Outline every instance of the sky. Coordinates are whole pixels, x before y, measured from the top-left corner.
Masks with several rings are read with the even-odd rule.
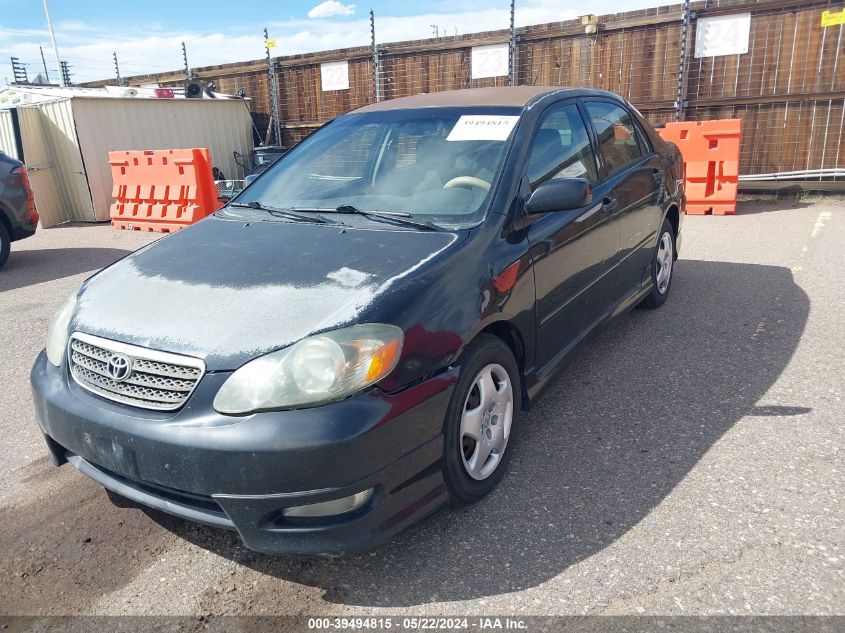
[[[204,0],[200,2],[181,0],[49,0],[60,58],[70,63],[72,81],[78,82],[115,77],[112,54],[116,51],[122,76],[177,70],[183,66],[181,42],[185,41],[189,64],[194,67],[264,58],[263,27],[278,44],[271,52],[276,56],[370,44],[369,10],[375,11],[377,43],[432,37],[436,28],[441,36],[508,28],[510,0],[354,0]],[[0,0],[0,82],[12,81],[11,55],[25,63],[30,80],[43,71],[39,46],[43,47],[50,79],[57,81],[57,65],[50,41],[42,0]],[[516,0],[516,26],[567,20],[587,12],[602,14],[672,4],[674,0],[593,0],[587,3],[567,0]]]

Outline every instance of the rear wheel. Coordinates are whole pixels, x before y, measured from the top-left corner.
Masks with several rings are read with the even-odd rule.
[[[11,240],[9,233],[4,224],[0,221],[0,268],[4,265],[8,258],[10,250]]]
[[[453,504],[466,504],[479,500],[493,489],[503,477],[512,449],[516,427],[515,423],[521,404],[521,388],[517,364],[509,348],[499,338],[489,335],[481,335],[465,350],[461,364],[461,373],[450,403],[445,424],[444,475]]]
[[[670,291],[675,257],[674,230],[669,220],[664,220],[652,262],[651,272],[653,284],[652,292],[642,301],[642,305],[647,308],[652,309],[662,306],[665,302]]]

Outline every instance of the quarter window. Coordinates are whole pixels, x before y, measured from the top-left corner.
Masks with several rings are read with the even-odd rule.
[[[545,115],[534,139],[530,152],[528,166],[528,177],[532,189],[543,182],[555,178],[584,178],[595,183],[597,171],[593,152],[584,122],[576,105],[570,104],[555,108]]]
[[[637,139],[637,133],[630,116],[622,107],[608,102],[595,101],[585,103],[588,112],[598,137],[599,151],[608,171],[608,177],[624,169],[642,155],[641,149]]]

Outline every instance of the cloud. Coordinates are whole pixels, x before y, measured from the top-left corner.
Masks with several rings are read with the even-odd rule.
[[[67,31],[90,31],[94,29],[94,27],[83,20],[71,19],[60,21],[57,25],[59,29]]]
[[[356,5],[352,4],[345,5],[341,2],[337,0],[326,0],[311,9],[308,13],[308,17],[313,19],[322,18],[326,18],[336,16],[349,16],[354,14]]]

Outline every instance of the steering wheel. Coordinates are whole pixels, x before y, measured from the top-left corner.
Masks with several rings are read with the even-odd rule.
[[[486,192],[490,191],[491,183],[480,178],[472,176],[458,176],[450,180],[443,185],[443,188],[451,188],[461,186],[469,186],[479,188]]]

